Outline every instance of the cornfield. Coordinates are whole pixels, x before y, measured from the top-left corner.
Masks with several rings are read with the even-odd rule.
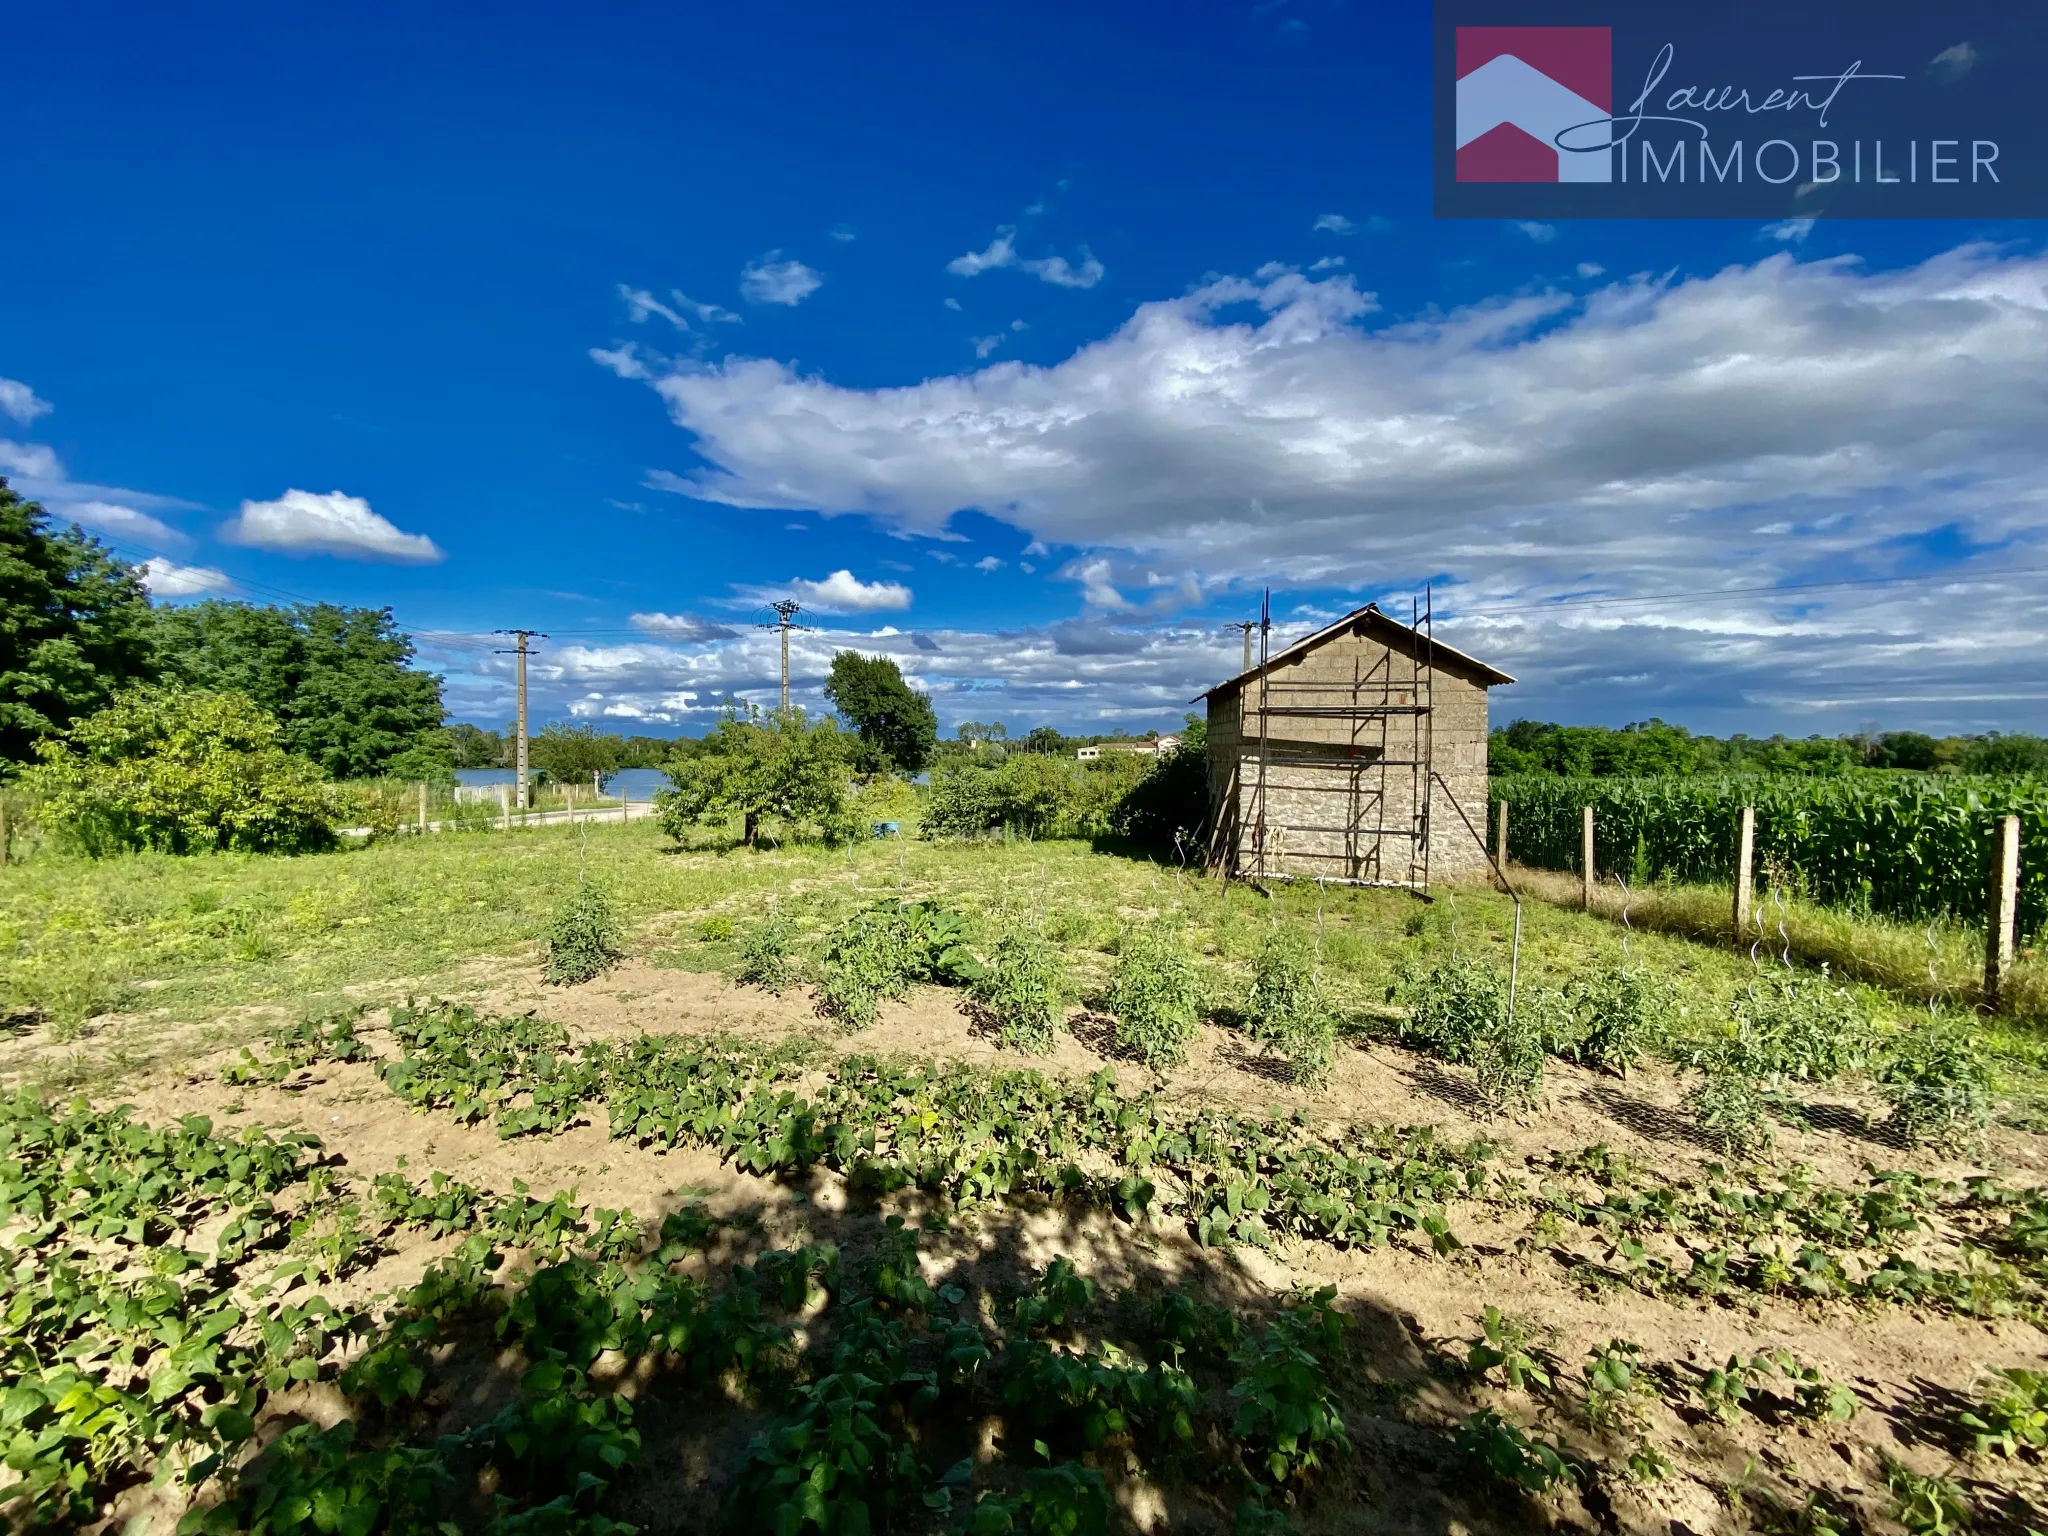
[[[1509,851],[1519,864],[1562,871],[1579,870],[1581,808],[1594,807],[1596,870],[1638,881],[1725,883],[1734,879],[1739,809],[1747,803],[1756,809],[1755,869],[1759,879],[1775,876],[1812,901],[1895,918],[1980,920],[1986,909],[1995,827],[2001,816],[2017,814],[2023,823],[2018,927],[2030,938],[2048,924],[2048,859],[2028,851],[2024,839],[2048,827],[2048,777],[1917,775],[1873,772],[1814,778],[1761,775],[1715,777],[1565,778],[1546,775],[1507,775],[1492,780],[1490,801],[1509,803]]]

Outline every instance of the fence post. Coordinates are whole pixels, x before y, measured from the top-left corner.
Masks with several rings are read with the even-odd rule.
[[[501,784],[498,788],[501,807],[501,814],[502,830],[509,832],[512,826],[510,809],[511,795],[511,785]]]
[[[1593,909],[1594,890],[1597,877],[1595,859],[1595,814],[1592,805],[1583,806],[1581,843],[1582,865],[1582,909],[1589,912]]]
[[[0,867],[8,862],[10,853],[9,838],[9,830],[4,796],[0,796]]]
[[[1738,841],[1734,882],[1732,915],[1733,937],[1736,948],[1741,948],[1748,927],[1753,890],[1753,868],[1755,813],[1754,806],[1746,805],[1740,809],[1738,823]]]
[[[1496,860],[1504,870],[1509,860],[1508,843],[1508,803],[1504,799],[1498,803],[1496,813]]]
[[[2012,968],[2016,938],[2020,824],[2017,814],[2000,818],[1996,834],[1989,893],[1984,992],[1986,1006],[1994,1012],[2000,1008],[2003,985]]]
[[[418,831],[424,836],[428,829],[428,788],[426,781],[420,781],[418,785]]]

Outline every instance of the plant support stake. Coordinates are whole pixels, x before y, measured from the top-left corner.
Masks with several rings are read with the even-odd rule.
[[[1732,927],[1737,949],[1741,948],[1748,929],[1753,889],[1753,865],[1755,820],[1755,806],[1744,805],[1739,812],[1736,863],[1733,892]]]
[[[1986,1006],[1993,1011],[2000,1009],[2005,982],[2013,965],[2016,938],[2020,837],[2020,818],[2015,814],[2001,818],[1996,828],[1989,897],[1984,992]]]
[[[1582,870],[1582,909],[1591,913],[1594,904],[1595,868],[1595,815],[1593,806],[1587,805],[1582,810],[1581,850]]]

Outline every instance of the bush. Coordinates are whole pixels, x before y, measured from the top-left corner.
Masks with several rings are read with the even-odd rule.
[[[1731,1157],[1756,1157],[1768,1151],[1776,1137],[1757,1063],[1748,1042],[1739,1038],[1725,1041],[1703,1060],[1704,1081],[1689,1094],[1687,1101],[1704,1133]]]
[[[1759,979],[1752,992],[1737,1000],[1734,1011],[1738,1026],[1750,1041],[1754,1070],[1771,1081],[1828,1082],[1861,1063],[1867,1050],[1868,1028],[1861,1011],[1845,989],[1830,986],[1825,974],[1816,979],[1776,972]]]
[[[63,740],[37,743],[41,762],[23,775],[25,787],[43,797],[42,820],[60,839],[95,857],[130,849],[180,854],[222,850],[297,853],[327,848],[335,843],[336,802],[318,767],[285,751],[279,724],[242,694],[182,691],[146,686],[127,690],[105,709],[78,722]]]
[[[1125,931],[1105,1002],[1116,1020],[1115,1043],[1150,1065],[1176,1065],[1185,1060],[1187,1042],[1194,1036],[1201,1003],[1198,977],[1176,933],[1162,923]]]
[[[741,941],[739,966],[735,977],[740,983],[757,985],[777,994],[796,980],[796,969],[793,961],[794,925],[785,918],[771,916],[750,929]]]
[[[892,899],[874,904],[844,921],[830,936],[820,988],[824,1006],[850,1029],[863,1029],[873,1022],[880,999],[899,995],[913,982],[972,983],[983,971],[967,945],[964,919],[931,900],[908,904]]]
[[[1246,1007],[1249,1034],[1286,1061],[1294,1082],[1319,1082],[1328,1076],[1334,1053],[1336,1025],[1320,994],[1313,950],[1305,939],[1291,930],[1275,929],[1264,942],[1256,960],[1253,983]]]
[[[1619,963],[1587,976],[1574,977],[1561,992],[1530,999],[1528,1007],[1543,1020],[1547,1050],[1566,1059],[1623,1075],[1647,1054],[1663,1035],[1662,1016],[1669,1004],[1668,989],[1645,967]]]
[[[1035,753],[1021,753],[990,767],[967,764],[936,772],[922,820],[922,835],[927,838],[983,836],[1000,830],[1029,837],[1048,836],[1073,822],[1081,810],[1082,786],[1073,761]]]
[[[1037,934],[1022,932],[1005,935],[996,945],[985,973],[973,983],[973,994],[997,1028],[1001,1045],[1030,1054],[1048,1054],[1053,1049],[1055,1028],[1061,1019],[1065,997],[1065,980],[1056,949]]]
[[[1953,1150],[1964,1146],[1991,1123],[1990,1087],[1987,1067],[1973,1043],[1959,1029],[1933,1028],[1909,1037],[1890,1054],[1877,1074],[1880,1090],[1893,1107],[1886,1123],[1910,1144],[1926,1144]]]
[[[1409,1007],[1409,1025],[1403,1033],[1404,1042],[1454,1064],[1474,1062],[1482,1038],[1501,1029],[1507,1013],[1507,977],[1494,966],[1473,959],[1453,957],[1417,977],[1410,973],[1396,986],[1396,993]]]
[[[622,957],[620,926],[608,898],[600,887],[583,880],[556,908],[550,923],[545,981],[555,985],[581,984],[611,968]]]
[[[809,726],[800,710],[791,709],[765,722],[756,715],[728,714],[689,756],[672,758],[668,771],[672,787],[655,795],[657,815],[664,832],[681,843],[691,826],[742,817],[743,844],[754,847],[765,819],[775,821],[787,831],[810,825],[828,842],[844,841],[858,831],[848,815],[848,743],[830,718]]]
[[[1209,809],[1208,761],[1205,719],[1190,715],[1179,745],[1153,762],[1144,777],[1120,796],[1109,820],[1113,831],[1154,848],[1199,851]]]

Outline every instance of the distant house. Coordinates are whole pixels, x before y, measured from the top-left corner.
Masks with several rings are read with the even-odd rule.
[[[1181,737],[1175,733],[1141,741],[1113,742],[1083,746],[1077,749],[1077,761],[1097,761],[1104,753],[1149,756],[1162,756],[1180,745]]]
[[[1489,688],[1514,682],[1512,676],[1427,636],[1368,605],[1270,656],[1267,662],[1207,690],[1210,858],[1239,876],[1316,878],[1426,888],[1431,879],[1484,868]]]

